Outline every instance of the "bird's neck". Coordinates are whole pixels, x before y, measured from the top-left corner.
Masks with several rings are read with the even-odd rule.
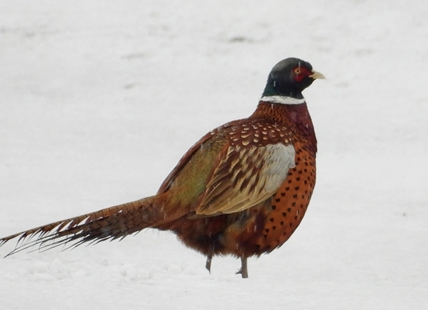
[[[296,86],[291,84],[283,85],[276,85],[274,80],[268,80],[268,81],[263,92],[262,97],[286,97],[300,99],[304,99],[300,89]]]
[[[306,99],[302,97],[301,99],[296,98],[287,96],[274,95],[272,96],[264,96],[259,100],[262,102],[267,102],[279,104],[290,105],[303,104],[307,101],[304,100]]]
[[[316,152],[316,139],[313,125],[307,106],[306,102],[296,104],[295,102],[286,104],[287,103],[281,103],[262,97],[255,112],[249,118],[262,118],[267,119],[271,122],[277,123],[285,126],[294,131],[296,135],[309,142],[309,144],[313,146],[314,151]],[[282,101],[286,101],[290,99],[282,98]],[[300,100],[293,98],[289,98],[295,100]]]

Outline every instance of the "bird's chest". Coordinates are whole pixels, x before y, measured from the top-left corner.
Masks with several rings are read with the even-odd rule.
[[[295,143],[296,153],[295,167],[289,170],[285,180],[272,198],[271,203],[271,209],[267,214],[266,220],[262,234],[259,239],[260,247],[268,251],[272,250],[281,245],[291,236],[300,223],[304,216],[310,201],[315,184],[316,178],[316,166],[315,157],[308,151],[303,148],[300,143]]]

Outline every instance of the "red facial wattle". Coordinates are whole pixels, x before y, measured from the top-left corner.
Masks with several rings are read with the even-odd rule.
[[[294,68],[292,72],[293,72],[294,76],[294,80],[298,82],[300,82],[306,77],[310,76],[313,73],[304,67],[299,66],[295,68]]]

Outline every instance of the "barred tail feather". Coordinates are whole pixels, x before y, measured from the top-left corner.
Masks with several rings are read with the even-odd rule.
[[[152,227],[170,220],[164,213],[163,209],[164,199],[163,195],[158,195],[104,209],[94,212],[52,223],[22,232],[6,237],[0,239],[0,246],[12,239],[19,238],[15,248],[6,257],[28,249],[41,250],[47,250],[59,246],[64,245],[66,249],[76,247],[87,242],[92,243],[96,243],[107,240],[113,240],[126,237],[145,228]]]

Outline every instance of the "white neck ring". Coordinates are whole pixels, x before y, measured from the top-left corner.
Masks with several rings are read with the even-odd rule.
[[[267,102],[275,103],[292,105],[296,105],[305,103],[305,98],[299,99],[286,96],[280,96],[276,95],[274,96],[263,96],[260,100],[260,101]]]

